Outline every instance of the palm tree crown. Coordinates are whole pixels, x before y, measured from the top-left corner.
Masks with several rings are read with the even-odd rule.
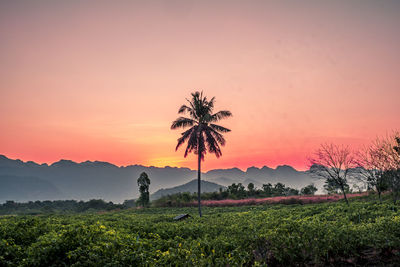
[[[192,151],[203,160],[207,150],[211,153],[213,153],[219,158],[222,154],[220,146],[225,146],[225,140],[222,133],[230,132],[230,129],[214,124],[223,119],[232,116],[231,111],[224,110],[213,113],[215,97],[208,100],[207,97],[203,96],[203,92],[197,92],[191,94],[192,98],[191,100],[187,99],[188,105],[182,105],[177,113],[182,114],[188,113],[189,117],[179,117],[171,124],[171,129],[184,128],[190,127],[189,129],[183,132],[177,142],[176,150],[187,141],[187,145],[184,156],[185,157]]]

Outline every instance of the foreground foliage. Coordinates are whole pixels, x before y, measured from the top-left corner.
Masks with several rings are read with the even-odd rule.
[[[207,266],[246,265],[299,265],[390,264],[399,264],[400,234],[400,211],[388,201],[381,203],[365,199],[352,200],[349,207],[342,203],[331,203],[304,205],[274,205],[231,207],[206,207],[202,218],[195,216],[183,221],[176,222],[172,219],[175,215],[183,213],[196,214],[195,208],[157,208],[119,211],[100,214],[53,215],[41,216],[10,216],[0,217],[0,266],[133,266],[176,265]]]

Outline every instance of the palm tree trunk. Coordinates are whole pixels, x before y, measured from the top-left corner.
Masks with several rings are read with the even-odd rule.
[[[198,204],[199,216],[202,217],[201,206],[201,153],[198,153]]]

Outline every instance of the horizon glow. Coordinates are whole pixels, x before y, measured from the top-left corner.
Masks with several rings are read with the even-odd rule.
[[[219,159],[208,153],[202,166],[202,171],[235,167],[245,170],[250,167],[289,165],[301,171],[308,168],[307,158],[324,142],[348,145],[355,149],[366,145],[376,137],[400,127],[400,54],[397,50],[400,46],[400,2],[392,0],[335,1],[323,2],[315,0],[287,1],[154,1],[148,2],[112,1],[81,2],[61,1],[9,1],[0,1],[0,119],[0,153],[10,158],[46,163],[67,159],[79,162],[90,160],[106,161],[119,166],[124,165],[164,166],[197,168],[195,156],[183,157],[183,148],[175,152],[176,141],[182,130],[170,130],[171,122],[178,117],[177,111],[194,90],[202,90],[209,98],[216,96],[215,111],[229,109],[234,116],[219,123],[233,131],[225,135],[227,142]]]

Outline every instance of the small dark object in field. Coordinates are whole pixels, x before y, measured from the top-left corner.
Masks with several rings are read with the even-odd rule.
[[[179,215],[175,217],[174,216],[174,220],[178,221],[181,220],[189,218],[191,216],[188,214],[181,214]]]

